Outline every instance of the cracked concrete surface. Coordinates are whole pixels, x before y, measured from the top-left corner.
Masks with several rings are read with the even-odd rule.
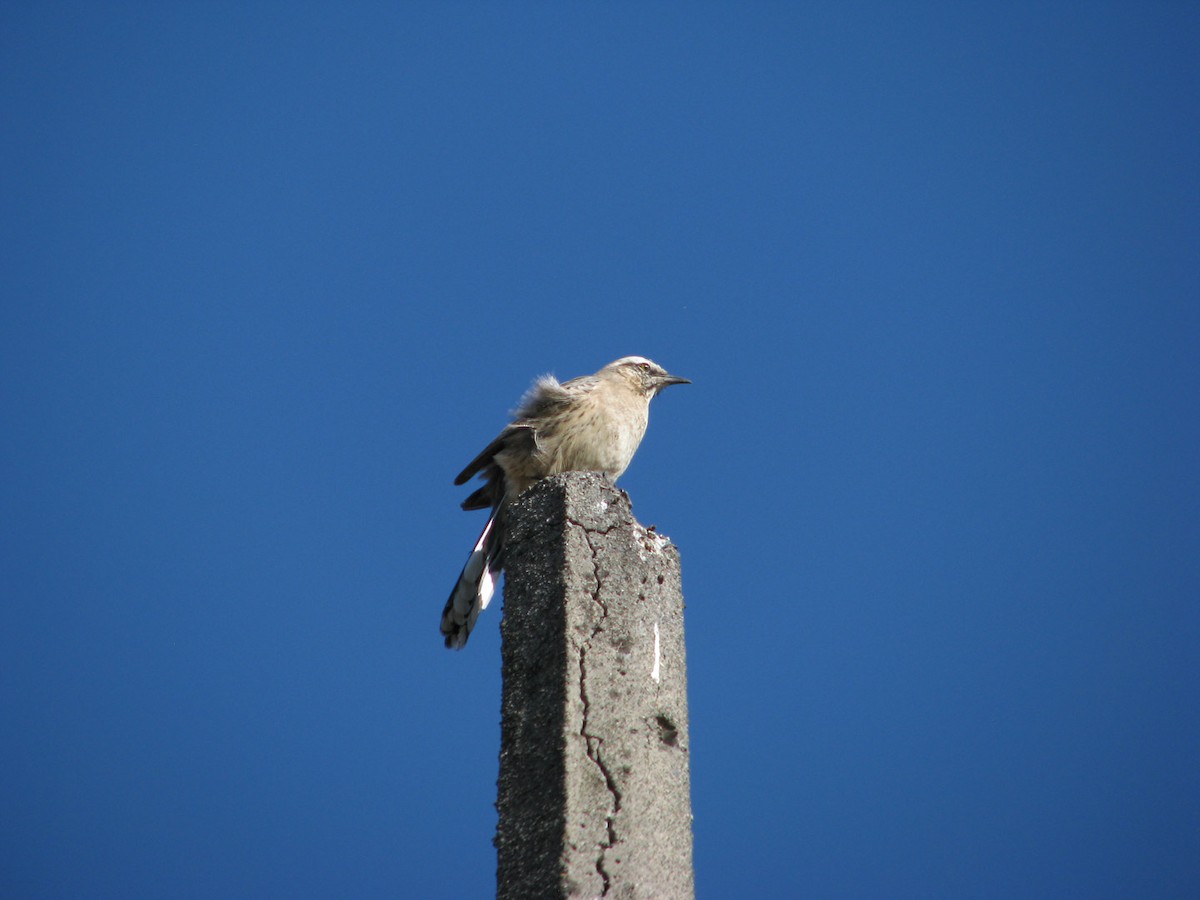
[[[693,890],[685,664],[679,558],[671,542],[634,521],[626,495],[594,473],[570,473],[540,482],[522,496],[511,511],[505,589],[501,768],[499,782],[498,897],[691,898]]]

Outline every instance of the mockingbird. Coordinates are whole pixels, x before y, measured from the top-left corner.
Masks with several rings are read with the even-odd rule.
[[[463,510],[490,508],[492,512],[444,608],[440,626],[447,648],[461,649],[465,645],[479,613],[490,603],[503,563],[506,506],[536,480],[567,471],[598,471],[615,481],[628,466],[647,430],[649,401],[666,386],[691,382],[668,372],[644,357],[630,356],[612,362],[593,375],[579,377],[560,384],[551,374],[540,377],[523,397],[512,421],[453,481],[460,486],[479,472],[487,481],[462,503]]]

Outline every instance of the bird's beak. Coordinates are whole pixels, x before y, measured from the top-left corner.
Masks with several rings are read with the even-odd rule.
[[[658,377],[658,389],[660,390],[668,386],[678,384],[688,384],[692,383],[689,379],[678,376],[668,374]]]

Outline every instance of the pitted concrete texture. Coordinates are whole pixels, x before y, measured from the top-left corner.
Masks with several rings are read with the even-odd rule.
[[[667,539],[634,520],[627,496],[597,473],[568,473],[538,482],[521,496],[510,511],[504,590],[502,738],[497,832],[499,898],[690,898],[694,896],[682,590],[678,550]]]

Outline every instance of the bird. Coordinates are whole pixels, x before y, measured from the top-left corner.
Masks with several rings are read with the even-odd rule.
[[[540,479],[568,471],[596,471],[615,481],[627,469],[646,431],[650,401],[667,386],[691,383],[689,379],[668,373],[662,366],[642,356],[625,356],[590,374],[560,383],[553,375],[541,375],[523,396],[511,422],[455,477],[454,485],[462,485],[478,474],[485,482],[461,503],[462,510],[490,509],[490,515],[444,607],[440,627],[447,648],[464,648],[478,616],[491,600],[503,566],[507,507],[525,490]]]

